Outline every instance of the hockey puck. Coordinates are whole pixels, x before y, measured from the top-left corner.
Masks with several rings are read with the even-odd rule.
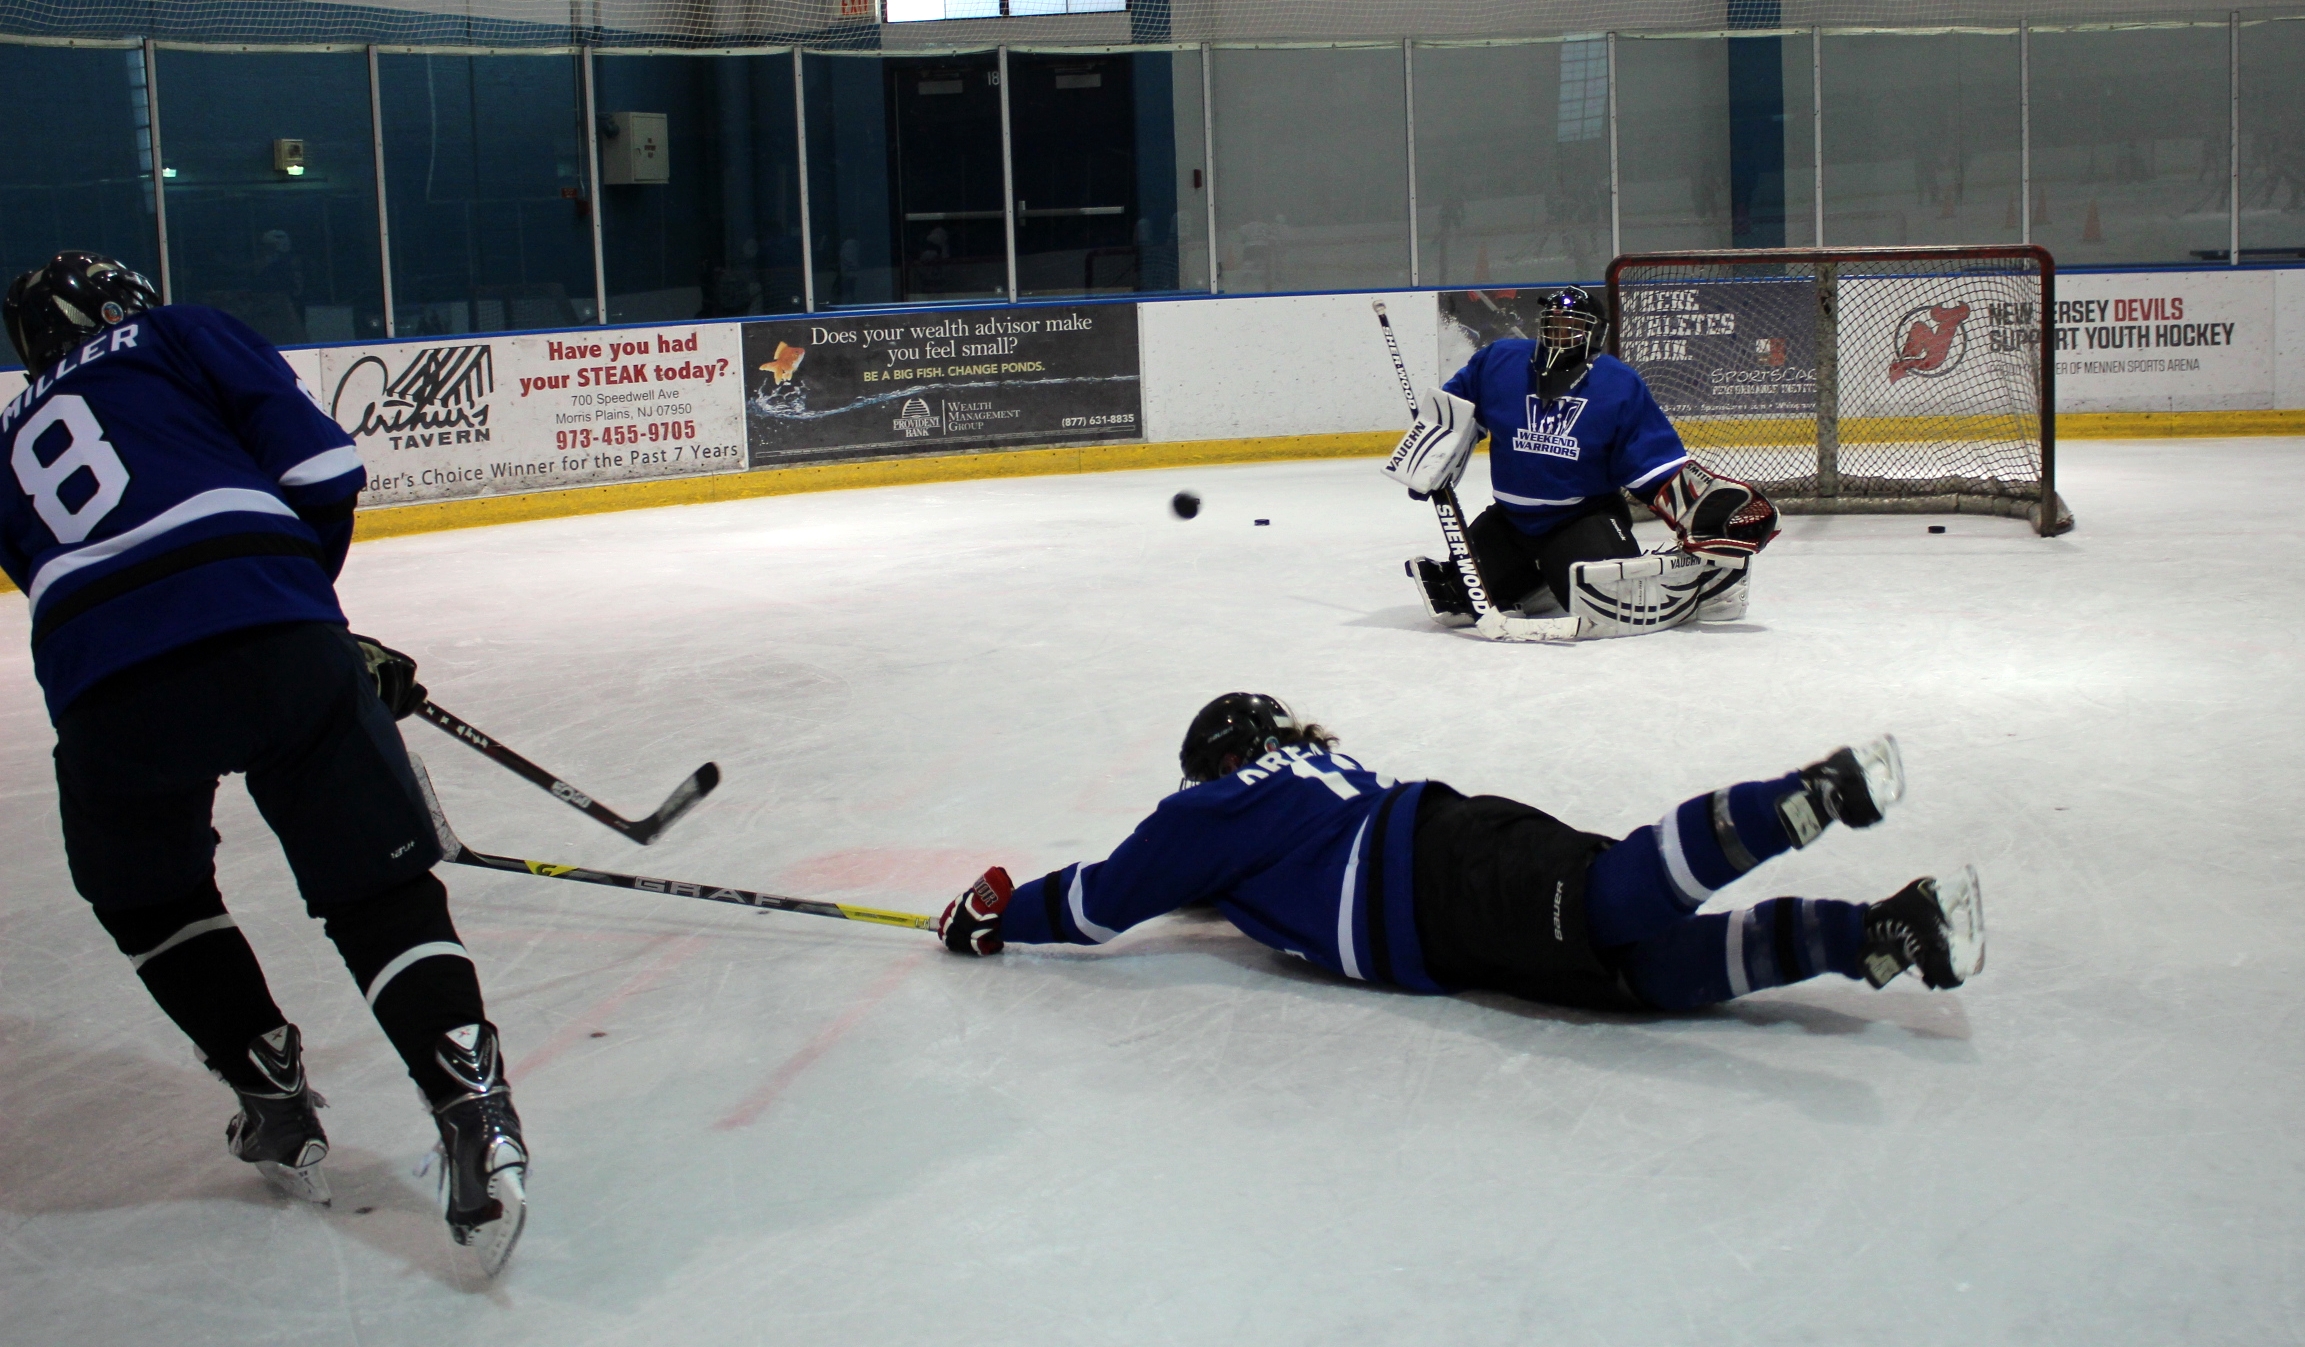
[[[1946,526],[1940,525],[1931,525],[1927,527],[1927,532],[1934,534],[1942,534],[1946,532]]]
[[[1254,526],[1269,526],[1271,520],[1263,518],[1254,519]]]
[[[1198,513],[1202,502],[1195,492],[1180,491],[1173,496],[1170,505],[1173,513],[1180,519],[1193,519]]]

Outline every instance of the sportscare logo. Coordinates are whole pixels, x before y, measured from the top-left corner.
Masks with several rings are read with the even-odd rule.
[[[1954,372],[1967,354],[1968,340],[1964,324],[1972,309],[1967,303],[1949,305],[1924,305],[1911,308],[1898,320],[1890,335],[1897,352],[1888,365],[1888,377],[1893,384],[1909,374],[1932,379]]]

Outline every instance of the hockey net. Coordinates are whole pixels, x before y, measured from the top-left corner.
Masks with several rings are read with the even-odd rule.
[[[2072,527],[2054,487],[2053,260],[2037,245],[1927,248],[1737,250],[1619,256],[1608,269],[1612,351],[1640,372],[1693,455],[1710,468],[1750,481],[1787,513],[1989,513],[2025,518],[2044,536]]]

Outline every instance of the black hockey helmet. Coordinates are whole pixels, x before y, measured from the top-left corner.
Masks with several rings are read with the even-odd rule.
[[[1541,396],[1548,401],[1566,392],[1580,376],[1591,359],[1605,348],[1608,324],[1602,305],[1590,292],[1579,286],[1566,286],[1543,299],[1537,344],[1532,356],[1532,371]]]
[[[1196,714],[1185,736],[1179,760],[1184,779],[1189,785],[1213,780],[1224,771],[1223,762],[1229,755],[1245,762],[1300,737],[1303,728],[1289,707],[1278,698],[1263,694],[1231,692],[1212,700]]]
[[[17,277],[0,308],[10,340],[31,374],[36,376],[58,363],[72,347],[85,341],[89,335],[163,303],[156,289],[145,277],[113,259],[86,250],[61,251],[45,265]]]

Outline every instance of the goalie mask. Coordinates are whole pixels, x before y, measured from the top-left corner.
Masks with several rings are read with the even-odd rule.
[[[1582,377],[1592,357],[1605,347],[1607,324],[1599,303],[1584,288],[1569,285],[1544,299],[1536,350],[1532,354],[1532,380],[1542,400],[1550,402],[1566,394]]]
[[[163,302],[149,280],[115,260],[92,252],[72,250],[59,253],[44,266],[18,276],[0,307],[9,338],[31,374],[37,376],[61,361],[68,351],[102,329],[117,324]]]
[[[1186,785],[1205,783],[1222,774],[1227,756],[1245,763],[1301,736],[1302,727],[1290,709],[1278,697],[1232,691],[1211,701],[1193,718],[1180,751],[1180,765]]]

